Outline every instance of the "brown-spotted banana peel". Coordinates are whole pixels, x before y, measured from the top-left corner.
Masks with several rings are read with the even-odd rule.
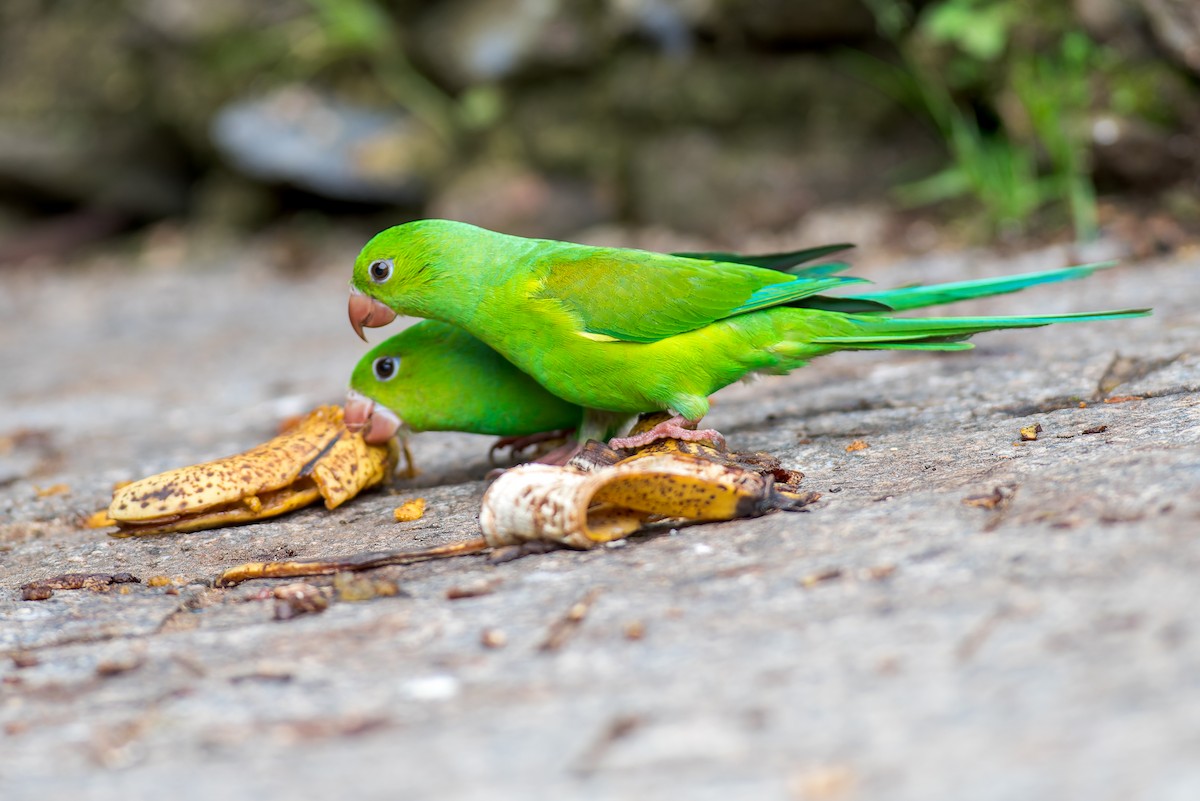
[[[323,498],[327,508],[332,509],[361,492],[392,477],[399,455],[393,440],[386,445],[367,445],[360,434],[346,432],[340,406],[319,407],[284,433],[242,454],[155,475],[116,490],[108,514],[120,527],[114,537],[192,531],[259,520],[300,508]]]
[[[777,492],[771,476],[685,453],[651,454],[588,473],[568,467],[523,465],[506,470],[489,488],[483,498],[480,522],[486,542],[495,547],[537,540],[557,542],[575,548],[586,549],[624,537],[651,522],[667,518],[690,522],[713,521],[758,516],[774,509],[794,509],[804,504]]]

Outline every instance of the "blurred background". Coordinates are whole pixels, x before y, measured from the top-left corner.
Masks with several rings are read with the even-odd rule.
[[[196,250],[255,242],[278,263],[301,268],[330,241],[358,242],[383,226],[422,216],[451,217],[518,234],[656,247],[717,246],[749,250],[843,240],[902,254],[981,243],[1011,245],[1120,237],[1140,255],[1179,248],[1200,228],[1200,3],[1188,0],[262,0],[5,0],[0,7],[0,264],[36,264],[115,247],[129,257],[190,259]]]

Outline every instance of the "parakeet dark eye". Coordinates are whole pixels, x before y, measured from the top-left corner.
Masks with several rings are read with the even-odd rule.
[[[373,362],[373,369],[375,377],[381,381],[387,381],[394,377],[398,369],[398,360],[392,357],[380,357]]]
[[[369,266],[368,271],[372,281],[376,283],[382,283],[386,281],[391,277],[393,269],[393,264],[391,260],[387,259],[380,259],[372,262]]]

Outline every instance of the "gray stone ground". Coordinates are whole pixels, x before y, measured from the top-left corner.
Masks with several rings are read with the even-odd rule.
[[[1154,305],[1154,318],[985,335],[965,354],[839,354],[785,378],[723,391],[710,419],[740,449],[768,449],[808,475],[804,486],[825,493],[811,511],[685,529],[587,553],[559,552],[491,567],[477,556],[382,570],[405,594],[332,606],[322,614],[276,622],[260,581],[221,591],[203,585],[223,567],[253,559],[324,555],[433,544],[474,536],[488,439],[463,435],[422,435],[414,445],[423,476],[330,513],[317,508],[258,525],[150,539],[117,540],[78,525],[79,516],[105,506],[113,482],[238,451],[270,437],[282,417],[337,398],[361,347],[344,321],[344,268],[287,279],[246,258],[202,269],[44,268],[0,276],[0,653],[0,798],[206,798],[1165,799],[1200,799],[1200,311],[1200,256],[1194,253],[1120,268],[1089,280],[971,304],[954,313],[1056,311]],[[965,255],[866,269],[882,285],[1059,266],[1065,255],[1046,251],[1020,259]],[[17,587],[31,579],[82,570],[179,578],[178,588],[133,585],[128,593],[60,592],[45,602],[22,602]],[[594,591],[587,618],[556,651],[539,650],[555,621]],[[1117,353],[1134,360],[1114,394],[1145,398],[1105,404],[1096,389]],[[424,520],[397,525],[391,508],[417,495],[429,502]],[[991,510],[962,502],[999,489],[1004,500]],[[1040,440],[1017,444],[1019,428],[1039,422]],[[484,587],[491,593],[450,601],[448,590]],[[503,631],[505,647],[484,647],[484,630]],[[39,498],[36,490],[62,482],[68,492]]]

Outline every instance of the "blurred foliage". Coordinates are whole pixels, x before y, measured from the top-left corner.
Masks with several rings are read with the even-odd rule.
[[[1077,240],[1093,239],[1098,231],[1096,194],[1092,180],[1089,156],[1091,140],[1089,113],[1092,109],[1091,77],[1100,60],[1100,48],[1083,33],[1072,31],[1065,34],[1057,51],[1044,54],[1026,53],[1014,60],[1011,77],[1012,87],[1029,119],[1035,139],[1042,147],[1049,164],[1047,195],[1069,208]]]
[[[1145,22],[1151,0],[1094,0],[1132,16],[1085,29],[1080,0],[400,0],[98,0],[4,0],[0,16],[0,235],[39,214],[99,208],[115,214],[111,227],[185,216],[249,231],[298,208],[385,216],[442,214],[517,231],[561,236],[618,220],[732,243],[750,232],[794,231],[811,213],[892,193],[903,204],[970,221],[983,235],[1052,231],[1071,222],[1080,240],[1097,231],[1097,189],[1150,192],[1192,181],[1200,154],[1200,90],[1196,77],[1168,63]],[[394,194],[331,190],[376,178]],[[220,138],[231,112],[239,112],[245,139]],[[262,168],[261,152],[292,155],[291,163]],[[340,179],[338,183],[303,173],[313,163]],[[897,102],[885,103],[861,83],[863,76]],[[298,158],[289,147],[302,139],[308,148]]]
[[[367,82],[388,99],[405,108],[449,142],[457,137],[460,113],[456,101],[410,63],[402,37],[403,30],[393,12],[375,0],[305,0],[299,3],[271,3],[279,17],[267,25],[239,24],[196,37],[184,47],[185,58],[195,59],[198,74],[207,74],[218,88],[239,88],[252,80],[274,83],[312,81],[359,84]]]
[[[395,20],[374,0],[307,0],[314,12],[323,40],[322,57],[313,64],[324,66],[341,59],[361,59],[369,68],[379,87],[398,105],[407,109],[433,130],[448,144],[456,142],[463,128],[483,127],[495,118],[495,103],[488,102],[488,92],[468,92],[457,100],[432,82],[413,66],[406,54]]]
[[[1078,29],[1066,3],[1037,0],[936,0],[916,14],[905,0],[866,0],[876,15],[881,33],[894,44],[901,59],[898,66],[861,58],[856,64],[878,85],[931,120],[943,139],[952,164],[928,178],[899,187],[897,194],[907,204],[926,204],[974,196],[994,230],[1023,231],[1035,213],[1050,203],[1069,210],[1078,239],[1092,239],[1097,231],[1096,201],[1090,166],[1090,115],[1098,108],[1092,80],[1101,61],[1102,48]]]

